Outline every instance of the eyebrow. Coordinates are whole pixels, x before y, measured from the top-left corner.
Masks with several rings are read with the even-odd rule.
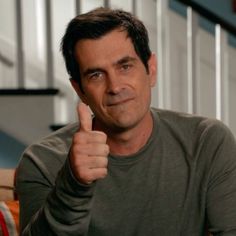
[[[126,56],[122,58],[117,61],[118,62],[113,63],[113,65],[119,65],[129,62],[137,61],[137,58],[128,56]]]

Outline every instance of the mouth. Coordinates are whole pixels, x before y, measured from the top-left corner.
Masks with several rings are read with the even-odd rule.
[[[133,100],[133,98],[129,98],[121,100],[120,100],[109,102],[107,104],[108,107],[119,106],[117,105],[122,105]]]

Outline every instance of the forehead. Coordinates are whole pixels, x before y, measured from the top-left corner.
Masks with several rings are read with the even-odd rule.
[[[76,58],[80,65],[84,66],[85,64],[92,63],[106,63],[108,62],[113,63],[119,59],[124,56],[129,56],[133,57],[138,58],[131,40],[127,35],[127,32],[119,29],[116,29],[97,39],[85,39],[81,40],[76,44],[75,49],[75,54]]]

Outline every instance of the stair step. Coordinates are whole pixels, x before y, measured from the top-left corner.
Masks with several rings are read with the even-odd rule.
[[[59,89],[49,88],[45,89],[44,88],[40,89],[0,89],[0,96],[30,96],[47,95],[55,95],[59,93]]]
[[[59,129],[64,127],[65,126],[67,125],[65,124],[52,124],[51,126],[50,124],[50,129],[53,131],[55,131]]]

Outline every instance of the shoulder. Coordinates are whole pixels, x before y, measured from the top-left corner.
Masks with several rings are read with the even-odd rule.
[[[165,110],[155,109],[151,109],[158,116],[159,125],[163,135],[176,140],[181,143],[181,144],[188,152],[192,153],[201,145],[205,144],[218,145],[226,139],[234,145],[235,145],[235,140],[233,135],[227,126],[222,122],[216,119],[204,117],[203,116],[195,115],[179,112]]]
[[[38,142],[32,145],[41,145],[51,147],[51,148],[56,147],[57,151],[58,149],[62,151],[65,150],[67,151],[70,146],[73,135],[77,132],[78,128],[78,124],[77,122],[75,123],[69,124],[66,126],[54,132],[43,138]]]
[[[75,124],[70,124],[56,131],[36,142],[29,146],[23,153],[18,166],[18,177],[24,177],[26,173],[32,175],[32,176],[37,175],[42,175],[50,181],[56,176],[59,170],[60,170],[66,159],[70,148],[72,138],[74,134],[78,129],[78,123],[73,123]]]
[[[179,112],[167,110],[163,110],[154,108],[152,108],[152,111],[157,114],[158,118],[160,121],[161,125],[165,126],[167,128],[174,130],[183,132],[192,134],[192,132],[197,133],[217,133],[221,134],[226,133],[232,133],[229,129],[223,122],[213,118],[210,118],[202,116]]]
[[[74,134],[78,129],[78,125],[77,123],[73,123],[66,126],[52,133],[38,141],[34,143],[27,148],[24,153],[35,152],[39,152],[41,153],[45,151],[45,152],[49,152],[54,153],[52,152],[60,153],[67,152],[70,146],[72,138]]]

